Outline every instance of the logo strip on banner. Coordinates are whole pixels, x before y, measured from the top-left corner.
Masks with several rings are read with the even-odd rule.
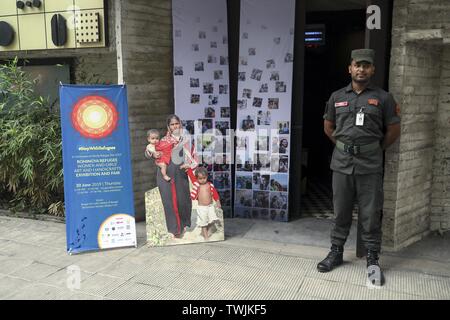
[[[292,91],[295,0],[261,0],[257,1],[241,0],[238,86],[236,148],[235,217],[254,218],[282,221],[288,221],[289,164],[291,137],[291,107]]]
[[[61,85],[60,90],[63,155],[64,186],[66,217],[67,243],[67,249],[70,254],[86,251],[131,246],[137,246],[136,234],[129,138],[127,97],[125,86],[89,86]]]
[[[232,154],[229,131],[230,127],[230,104],[229,91],[227,7],[226,0],[173,0],[173,30],[174,58],[175,113],[181,118],[186,134],[190,135],[200,161],[208,170],[209,175],[208,180],[212,182],[218,191],[225,217],[231,217],[231,168]]]

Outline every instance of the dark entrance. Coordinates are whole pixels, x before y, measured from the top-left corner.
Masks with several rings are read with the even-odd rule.
[[[320,30],[320,25],[325,31],[324,44],[311,44],[305,43],[304,84],[303,116],[302,155],[305,160],[302,167],[302,176],[306,179],[302,186],[301,217],[310,216],[325,218],[330,218],[333,213],[332,202],[331,173],[329,166],[334,146],[323,131],[323,115],[326,103],[332,92],[347,85],[350,81],[347,67],[349,63],[351,50],[365,47],[366,11],[362,10],[330,11],[306,12],[306,27],[313,25],[311,30]]]

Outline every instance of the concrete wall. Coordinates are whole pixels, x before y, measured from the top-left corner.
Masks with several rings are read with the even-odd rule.
[[[442,217],[442,201],[438,200],[436,185],[439,170],[449,170],[438,159],[445,156],[443,149],[445,142],[442,138],[443,128],[447,125],[440,120],[446,106],[442,93],[449,89],[440,84],[445,75],[441,71],[444,65],[443,32],[449,25],[450,1],[410,0],[395,0],[394,4],[390,74],[390,88],[401,108],[401,139],[386,152],[385,184],[384,231],[383,239],[385,248],[396,250],[408,245],[422,238],[436,225],[436,216],[433,216],[433,224],[431,224],[432,198],[435,199],[434,210]],[[449,179],[444,178],[445,182],[440,186],[448,185]]]
[[[146,144],[146,131],[151,128],[166,129],[165,121],[167,116],[172,113],[174,109],[173,105],[172,48],[172,33],[171,0],[126,0],[121,2],[121,47],[119,55],[119,69],[123,70],[123,81],[127,84],[129,101],[129,118],[133,173],[133,183],[135,198],[135,205],[137,221],[145,218],[144,203],[144,192],[156,186],[155,178],[156,174],[155,166],[151,161],[144,159],[144,152]]]

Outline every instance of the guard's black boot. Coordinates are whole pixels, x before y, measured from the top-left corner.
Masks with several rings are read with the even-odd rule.
[[[325,259],[318,263],[317,268],[318,272],[327,272],[331,271],[334,267],[341,265],[343,262],[343,246],[340,246],[332,245],[330,251]]]
[[[384,277],[378,262],[379,258],[378,253],[377,251],[369,250],[368,249],[367,256],[367,261],[368,285],[378,286],[382,286],[384,283]]]

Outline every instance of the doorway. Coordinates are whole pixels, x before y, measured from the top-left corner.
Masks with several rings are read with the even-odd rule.
[[[302,154],[305,159],[302,168],[302,175],[306,181],[302,189],[301,216],[331,219],[333,215],[331,180],[332,173],[329,167],[334,146],[323,131],[323,116],[326,103],[331,93],[347,85],[350,81],[347,69],[352,49],[365,48],[365,33],[366,13],[364,9],[359,10],[331,11],[320,11],[306,12],[306,22],[307,30],[313,30],[317,28],[324,30],[325,36],[321,43],[313,44],[305,43],[304,84],[303,119]]]

